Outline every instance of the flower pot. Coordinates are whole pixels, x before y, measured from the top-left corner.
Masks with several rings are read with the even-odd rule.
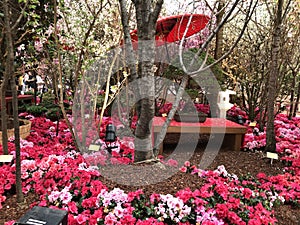
[[[20,132],[20,138],[24,139],[25,138],[28,136],[29,136],[31,127],[31,121],[23,119],[20,119],[20,129],[19,134]],[[8,120],[8,125],[7,134],[8,138],[14,136],[14,128],[11,128],[11,122],[12,121]],[[2,132],[0,129],[0,142],[2,145]]]
[[[189,122],[202,123],[206,121],[207,115],[207,114],[200,112],[198,114],[188,113],[175,113],[174,118],[175,121],[180,122]]]

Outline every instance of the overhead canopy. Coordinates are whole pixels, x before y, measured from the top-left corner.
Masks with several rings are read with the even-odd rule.
[[[204,29],[210,19],[211,18],[207,16],[202,14],[186,14],[182,15],[178,15],[170,16],[162,18],[157,21],[156,30],[156,35],[155,37],[156,41],[156,45],[159,46],[165,43],[170,43],[174,42],[179,41],[183,38],[185,31],[185,38],[189,37],[199,32]],[[138,33],[137,29],[130,33],[134,49],[138,48],[137,47],[138,37]],[[191,22],[188,27],[189,20],[192,15]],[[186,30],[187,28],[187,33]]]

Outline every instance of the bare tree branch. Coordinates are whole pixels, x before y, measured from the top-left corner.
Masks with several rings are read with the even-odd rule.
[[[11,29],[14,30],[15,30],[21,21],[21,18],[22,20],[24,14],[28,9],[27,7],[29,3],[29,1],[26,1],[26,2],[19,15],[19,16],[15,22]]]
[[[194,71],[188,71],[185,66],[184,68],[184,72],[188,73],[190,75],[194,75],[210,68],[217,64],[228,56],[233,50],[242,37],[246,29],[247,25],[251,18],[258,1],[256,0],[253,6],[252,7],[253,1],[250,3],[245,17],[245,21],[240,33],[236,40],[228,51],[221,56],[221,57],[211,64],[205,67],[199,68],[198,70]],[[227,14],[224,19],[216,29],[215,29],[207,40],[201,47],[198,51],[195,57],[199,57],[199,56],[208,45],[212,39],[218,31],[225,23],[234,9],[231,9]],[[181,57],[181,62],[183,63],[182,59],[182,55],[180,55]]]

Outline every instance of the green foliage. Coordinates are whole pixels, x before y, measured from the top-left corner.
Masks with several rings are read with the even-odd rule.
[[[180,80],[184,74],[179,58],[178,56],[177,58],[175,58],[164,72],[162,76],[168,79],[173,80]],[[197,70],[200,67],[206,56],[206,54],[202,53],[195,62],[191,66],[190,64],[194,59],[197,49],[195,48],[196,49],[191,49],[183,54],[183,62],[187,67],[189,71]],[[225,83],[225,77],[221,68],[219,65],[215,65],[210,68],[213,75],[217,80],[221,86]],[[206,64],[207,66],[211,64],[215,61],[212,56],[208,55],[207,57]],[[207,84],[211,81],[202,81]]]
[[[148,217],[154,214],[154,205],[148,203],[147,199],[146,199],[145,195],[141,194],[138,197],[138,199],[136,196],[132,202],[132,204],[135,209],[132,213],[132,214],[135,218],[143,220]]]
[[[22,104],[21,102],[18,106],[18,111],[19,113],[24,112],[26,112],[26,108],[29,106],[26,104]]]
[[[39,105],[30,105],[26,107],[26,111],[30,114],[32,114],[32,115],[37,117],[38,116],[42,116],[46,111],[47,113],[47,108],[43,107],[45,106]]]
[[[189,95],[191,99],[194,99],[198,97],[199,93],[200,92],[196,89],[187,89],[185,90],[188,95]]]
[[[32,91],[28,91],[24,92],[24,95],[34,95],[34,92]]]
[[[46,114],[46,118],[50,119],[52,121],[56,121],[62,118],[63,116],[62,112],[59,106],[55,107],[54,107],[47,110]]]
[[[97,108],[101,108],[103,106],[104,100],[105,95],[98,95],[96,101],[96,106]]]
[[[181,69],[181,65],[179,59],[179,57],[176,57],[176,58],[172,60],[171,64],[168,68],[163,74],[164,77],[177,79],[181,78],[184,74],[183,70]],[[193,60],[198,49],[194,48],[193,48],[183,54],[183,62],[185,65],[189,65],[189,63]],[[224,81],[224,75],[222,69],[219,65],[214,65],[211,69],[214,75],[218,81]],[[187,70],[189,70],[193,69],[193,67],[197,68],[197,66],[201,65],[205,58],[206,55],[207,54],[203,53],[198,57],[198,61],[193,64],[191,68]],[[209,65],[215,62],[214,58],[208,54],[206,62],[206,65]]]
[[[55,95],[53,93],[47,92],[43,94],[41,105],[45,106],[43,107],[50,108],[55,107],[58,105],[56,104],[55,103]]]
[[[55,98],[54,94],[50,93],[45,93],[40,104],[41,105],[26,105],[22,106],[21,110],[25,108],[23,107],[26,107],[26,111],[34,116],[47,116],[45,117],[53,121],[57,121],[59,119],[63,118],[63,115],[61,110],[58,104],[55,104]]]
[[[62,112],[59,105],[55,103],[55,96],[53,93],[49,92],[48,92],[43,95],[42,101],[40,105],[46,108],[47,110],[45,113],[46,118],[47,118],[53,121],[57,121],[57,120],[62,118],[63,116]]]
[[[163,73],[163,77],[164,77],[171,80],[176,79],[180,79],[182,78],[184,74],[183,70],[182,70],[176,66],[170,65],[167,70]]]

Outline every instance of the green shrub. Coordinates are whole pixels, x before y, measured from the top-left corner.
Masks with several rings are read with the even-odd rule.
[[[198,97],[199,93],[199,90],[195,89],[187,89],[185,90],[188,95],[189,95],[192,100],[193,100]]]
[[[42,105],[47,108],[49,108],[47,109],[51,108],[58,106],[55,104],[55,95],[53,93],[47,92],[48,93],[44,93],[42,99],[41,105]]]
[[[26,112],[27,112],[32,115],[36,117],[38,116],[42,116],[46,111],[47,113],[47,108],[43,106],[39,105],[28,105],[30,106],[26,106]]]
[[[57,121],[57,120],[62,118],[63,116],[62,112],[59,106],[55,106],[57,107],[53,107],[49,109],[48,110],[46,113],[46,118],[50,119],[52,121]]]
[[[26,104],[21,101],[20,102],[18,105],[18,111],[19,113],[26,112],[27,107],[28,107],[32,104]]]

